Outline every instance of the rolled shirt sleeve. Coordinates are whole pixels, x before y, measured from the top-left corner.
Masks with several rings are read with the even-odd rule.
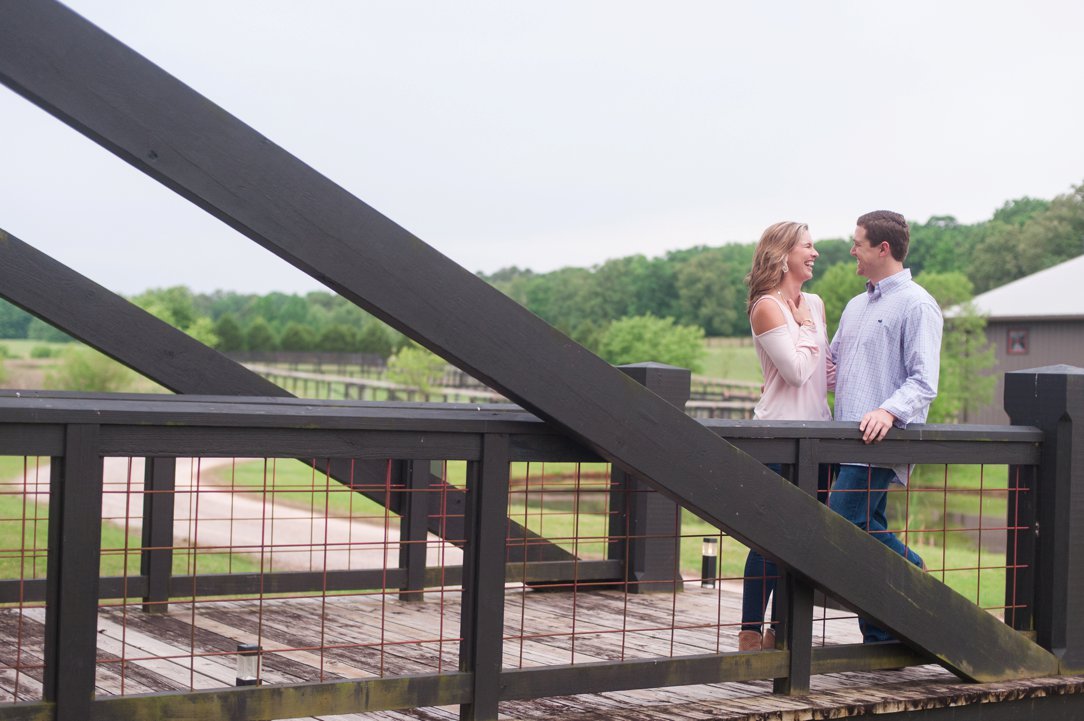
[[[903,326],[902,355],[906,376],[901,386],[879,406],[896,416],[898,426],[903,427],[915,421],[924,421],[929,407],[937,394],[939,378],[939,367],[943,322],[941,311],[935,303],[923,299],[908,309]]]

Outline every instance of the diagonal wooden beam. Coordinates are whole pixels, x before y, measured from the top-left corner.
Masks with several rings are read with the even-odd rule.
[[[982,681],[1057,673],[1057,659],[940,583],[923,574],[858,529],[560,333],[470,273],[130,49],[54,1],[0,3],[0,82],[346,297],[572,435],[625,470],[640,475],[695,512],[779,560],[802,577],[843,598],[962,677]]]
[[[0,228],[0,296],[176,393],[184,394],[294,397],[291,393],[168,324],[5,231]],[[382,487],[389,472],[386,461],[331,459],[329,465],[316,468],[383,506],[387,500],[384,492],[363,490]],[[508,561],[558,561],[574,559],[574,555],[509,518],[509,538],[517,540],[510,544]],[[465,536],[461,488],[446,496],[446,513],[426,515],[427,530],[460,545]],[[401,468],[393,463],[391,483],[400,484]],[[429,486],[435,489],[445,481],[430,475]],[[397,494],[393,494],[391,511],[400,512]]]

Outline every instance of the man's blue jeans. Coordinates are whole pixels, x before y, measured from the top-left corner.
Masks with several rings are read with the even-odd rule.
[[[922,559],[905,545],[895,534],[889,531],[886,518],[887,490],[890,483],[894,482],[895,474],[892,469],[864,466],[842,465],[832,486],[828,504],[831,509],[861,528],[868,531],[873,537],[918,566],[922,566]],[[885,630],[860,617],[859,622],[865,643],[893,640],[893,636]]]

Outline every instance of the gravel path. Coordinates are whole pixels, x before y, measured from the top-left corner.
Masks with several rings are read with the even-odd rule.
[[[344,518],[291,504],[268,502],[260,492],[238,491],[218,479],[229,475],[217,471],[235,461],[230,459],[181,459],[177,460],[174,546],[229,550],[258,559],[264,571],[382,568],[385,558],[390,568],[398,565],[398,516],[381,519]],[[143,485],[143,459],[105,458],[102,519],[137,533],[142,527]],[[8,482],[33,496],[38,503],[48,503],[49,464],[43,464]],[[430,534],[427,545],[429,565],[461,565],[462,551]]]

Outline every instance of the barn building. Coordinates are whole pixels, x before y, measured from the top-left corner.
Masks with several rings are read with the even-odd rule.
[[[1077,257],[976,296],[973,301],[981,313],[987,316],[986,335],[996,354],[996,367],[991,371],[998,379],[992,402],[962,420],[969,423],[1007,424],[1009,419],[1003,408],[1004,372],[1060,364],[1084,364],[1084,294],[1079,286],[1084,282],[1084,254]]]

